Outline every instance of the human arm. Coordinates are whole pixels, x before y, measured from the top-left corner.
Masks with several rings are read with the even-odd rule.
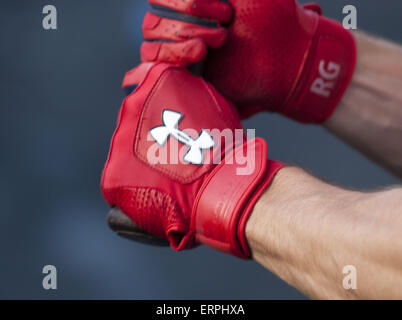
[[[246,236],[254,259],[288,283],[310,297],[318,299],[369,299],[402,298],[402,238],[400,230],[402,229],[402,188],[397,187],[370,193],[347,190],[323,182],[298,168],[284,168],[278,173],[270,187],[256,204],[246,226]],[[357,272],[357,290],[347,290],[343,288],[343,268],[348,265],[355,265]]]
[[[331,117],[324,125],[328,130],[379,164],[387,168],[398,176],[402,178],[402,48],[388,41],[377,38],[361,32],[356,32],[355,37],[357,41],[358,53],[357,64],[353,78],[341,102]]]

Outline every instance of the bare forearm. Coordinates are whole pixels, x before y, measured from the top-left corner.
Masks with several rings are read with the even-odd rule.
[[[333,133],[381,165],[387,168],[402,178],[402,47],[362,33],[355,33],[358,46],[358,56],[356,70],[351,83],[340,104],[325,126]]]
[[[374,193],[364,193],[345,190],[322,182],[297,168],[285,168],[279,172],[272,185],[257,204],[246,228],[247,237],[255,260],[310,297],[322,299],[333,298],[402,298],[402,238],[400,230],[402,229],[402,189],[396,189]],[[346,290],[343,286],[343,268],[349,264],[357,268],[357,290]]]

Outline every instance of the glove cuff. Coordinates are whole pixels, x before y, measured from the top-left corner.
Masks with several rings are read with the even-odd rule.
[[[313,38],[299,79],[291,97],[286,103],[284,110],[284,114],[301,122],[308,123],[322,123],[329,119],[341,99],[351,80],[355,68],[357,51],[355,40],[351,32],[347,30],[339,23],[333,20],[323,17],[319,17],[317,30]],[[305,10],[312,14],[318,14],[309,10]]]
[[[267,160],[267,143],[262,139],[256,138],[235,149],[225,157],[224,161],[215,168],[203,184],[197,196],[192,214],[192,222],[191,229],[195,236],[197,241],[215,249],[246,259],[250,259],[250,253],[245,234],[246,223],[256,202],[271,182],[275,175],[284,165],[278,162]],[[238,159],[244,159],[240,164]]]

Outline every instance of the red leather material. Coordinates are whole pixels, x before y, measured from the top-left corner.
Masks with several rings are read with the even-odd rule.
[[[310,122],[321,123],[326,121],[332,114],[342,97],[351,80],[355,66],[356,60],[356,50],[355,41],[351,33],[345,31],[342,25],[336,23],[332,20],[324,17],[320,18],[318,27],[314,37],[312,43],[302,74],[292,96],[284,107],[284,111],[287,115],[297,119],[301,122]],[[315,91],[312,87],[317,86]]]
[[[179,124],[179,129],[185,132],[189,129],[195,133],[187,132],[191,135],[199,133],[204,129],[214,129],[211,134],[215,141],[221,145],[220,136],[214,136],[218,131],[222,131],[227,128],[233,129],[241,129],[242,127],[233,107],[225,100],[218,98],[218,93],[200,77],[195,77],[181,68],[170,68],[161,74],[158,80],[154,85],[142,107],[142,111],[138,121],[138,126],[134,141],[134,153],[144,164],[149,165],[148,156],[152,147],[155,146],[155,141],[147,137],[150,129],[163,122],[161,118],[163,110],[173,110],[184,115]],[[176,149],[171,146],[172,142],[177,145],[177,140],[169,139],[163,147],[158,146],[156,151],[166,154],[169,164],[153,164],[152,169],[160,172],[172,180],[185,184],[194,182],[212,168],[213,163],[212,159],[219,159],[222,150],[215,148],[208,155],[205,151],[204,156],[209,163],[201,166],[184,164],[180,165],[181,156],[189,148],[184,145],[179,145],[179,154],[172,154]],[[197,138],[196,134],[193,139]]]
[[[224,173],[229,167],[223,165],[222,173],[214,173],[220,165],[213,161],[225,159],[225,164],[230,163],[228,156],[235,146],[241,146],[245,142],[229,140],[222,132],[226,131],[232,133],[242,128],[234,106],[228,102],[209,84],[200,77],[193,76],[183,68],[161,63],[150,65],[143,65],[127,73],[126,78],[123,83],[127,85],[139,84],[136,90],[125,99],[121,108],[117,127],[113,136],[107,161],[102,175],[101,188],[105,199],[110,206],[119,208],[141,228],[158,237],[168,240],[175,250],[189,249],[199,244],[196,232],[191,228],[196,198],[202,189],[205,194],[202,198],[204,203],[208,201],[205,197],[209,192],[206,182],[213,174],[213,187],[219,183],[218,177],[222,175],[221,190],[236,191],[232,201],[240,201],[239,205],[228,203],[227,207],[233,207],[234,211],[226,210],[225,215],[235,214],[234,220],[241,220],[243,212],[248,216],[248,211],[241,211],[253,202],[259,195],[259,187],[267,175],[260,173],[251,182],[249,176],[231,177],[238,182],[236,190],[227,187]],[[201,135],[205,131],[212,137],[214,144],[202,150],[204,163],[196,164],[181,161],[183,156]],[[258,170],[265,167],[267,154],[264,141],[257,140],[258,147],[256,166]],[[229,228],[225,226],[229,238],[234,239],[238,238],[239,248],[245,240],[242,230],[238,230],[237,225],[232,223]],[[164,143],[158,144],[150,132],[159,127],[170,127]],[[171,120],[163,117],[166,110],[181,114],[173,126]],[[167,154],[166,163],[153,162],[151,155]],[[208,216],[208,212],[203,209],[202,216],[205,222]],[[221,229],[217,227],[217,240],[222,236]],[[214,230],[210,229],[207,234],[214,238]],[[178,145],[178,149],[170,148],[175,141]],[[171,162],[175,155],[179,157],[178,162]],[[250,176],[255,175],[254,171],[250,171]],[[242,187],[245,195],[240,195]],[[239,250],[231,253],[239,255]],[[183,152],[176,154],[181,148]]]
[[[144,79],[148,73],[148,72],[154,65],[154,63],[142,63],[142,64],[138,66],[138,67],[127,72],[123,80],[122,87],[127,87],[133,85],[137,85],[141,83]]]
[[[314,11],[315,12],[320,15],[322,15],[322,10],[320,5],[315,3],[307,3],[309,4],[304,4],[302,7],[305,9]]]
[[[177,42],[190,39],[191,38],[202,38],[207,45],[212,48],[218,48],[223,45],[227,35],[226,29],[221,27],[217,28],[211,28],[200,26],[196,26],[193,24],[184,22],[178,23],[174,20],[159,17],[153,14],[148,12],[144,18],[142,29],[144,38],[151,40],[169,40]]]
[[[196,234],[197,240],[211,247],[246,259],[251,257],[245,237],[245,228],[246,222],[253,209],[255,203],[268,186],[273,177],[282,165],[276,162],[271,163],[266,161],[267,146],[264,140],[258,138],[248,142],[245,144],[236,148],[232,153],[227,156],[227,159],[233,159],[233,154],[241,154],[249,152],[253,155],[253,169],[246,175],[239,175],[237,171],[241,165],[235,161],[227,162],[226,159],[213,170],[202,186],[200,191],[195,201],[195,205],[193,210],[192,227]],[[237,229],[237,233],[232,231]]]
[[[339,23],[321,16],[321,8],[316,4],[300,5],[294,0],[230,0],[233,10],[233,19],[229,27],[226,42],[220,50],[210,50],[205,67],[205,76],[220,92],[237,106],[242,117],[247,118],[260,111],[271,111],[280,113],[299,122],[312,123],[322,123],[328,119],[339,102],[349,84],[354,70],[356,58],[356,49],[354,37]],[[169,61],[176,64],[184,65],[197,62],[196,55],[186,58],[182,54],[191,47],[191,51],[202,51],[203,46],[199,39],[203,37],[199,26],[193,25],[194,33],[198,35],[196,41],[180,40],[167,32],[154,31],[151,36],[145,32],[145,39],[168,39],[174,41],[179,41],[181,53],[176,52],[173,43],[164,43],[164,52],[156,50],[157,42],[149,43],[145,42],[142,51],[142,61]],[[175,24],[178,29],[181,22],[165,20],[166,26]],[[336,63],[338,71],[335,79],[328,71],[333,71]],[[159,0],[160,4],[167,4],[168,0]],[[191,33],[186,25],[186,36]],[[326,67],[319,68],[322,60]]]

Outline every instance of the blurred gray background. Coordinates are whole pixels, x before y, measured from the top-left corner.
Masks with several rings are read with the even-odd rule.
[[[47,299],[214,299],[304,299],[302,295],[254,262],[245,262],[206,248],[177,253],[170,250],[149,247],[119,238],[108,229],[104,220],[108,209],[100,194],[99,181],[119,107],[123,97],[120,86],[124,73],[139,62],[140,28],[143,16],[148,6],[145,0],[56,0],[49,2],[34,0],[1,0],[0,5],[0,188],[1,213],[0,234],[0,298]],[[394,184],[399,181],[317,126],[303,126],[272,114],[261,114],[244,123],[248,127],[257,129],[257,134],[268,140],[271,158],[300,165],[329,180],[347,186],[369,189]],[[332,1],[319,1],[327,15],[341,20],[343,5],[353,4],[358,8],[358,27],[402,43],[401,20],[402,2],[397,0]],[[54,4],[58,10],[58,31],[45,31],[42,27],[42,7],[47,4]],[[42,290],[42,267],[49,264],[56,265],[58,272],[58,291]]]

